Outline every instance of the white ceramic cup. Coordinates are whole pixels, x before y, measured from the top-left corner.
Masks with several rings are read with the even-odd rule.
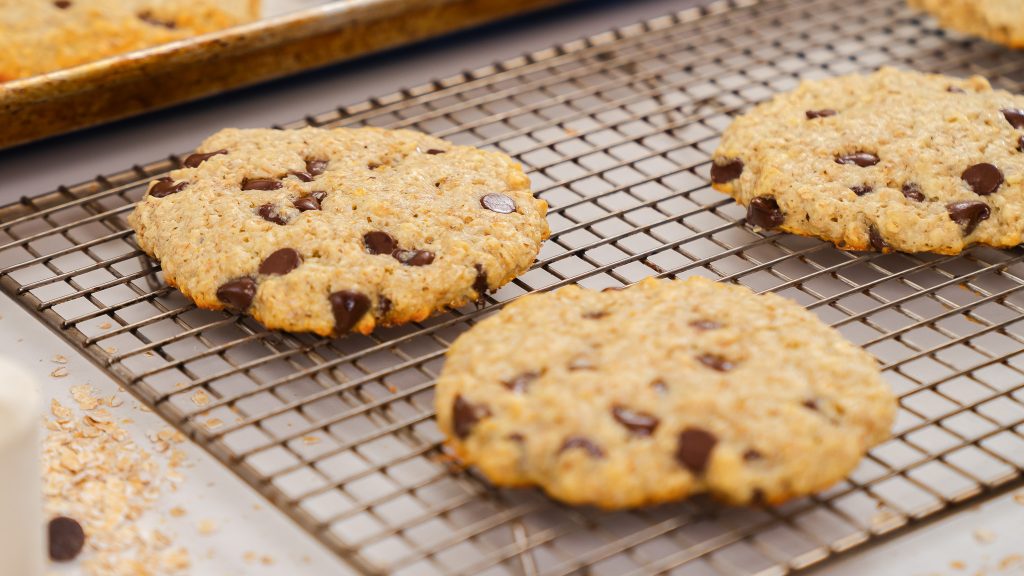
[[[40,434],[42,410],[40,397],[33,380],[26,371],[8,360],[0,358],[0,575],[39,576],[43,573],[45,553],[40,461]]]

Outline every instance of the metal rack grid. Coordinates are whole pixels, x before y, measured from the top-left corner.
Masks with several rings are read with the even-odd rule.
[[[708,157],[731,116],[803,79],[868,70],[883,64],[986,75],[1002,86],[1021,91],[1024,58],[995,46],[950,35],[897,0],[766,0],[716,3],[588,38],[300,121],[292,125],[409,127],[515,155],[529,171],[536,193],[550,203],[551,236],[531,271],[489,297],[483,309],[462,309],[416,324],[333,340],[267,331],[247,318],[197,309],[161,281],[160,268],[141,257],[124,219],[149,181],[180,164],[179,155],[0,208],[0,286],[170,422],[198,442],[330,548],[366,574],[779,574],[802,569],[1021,484],[1024,448],[1024,251],[975,248],[958,257],[843,252],[817,240],[753,232],[744,225],[742,209],[707,187]],[[695,274],[780,293],[801,303],[877,356],[902,403],[894,437],[868,455],[850,478],[824,493],[767,509],[727,509],[701,499],[675,505],[617,513],[562,506],[531,490],[495,490],[472,471],[460,470],[444,457],[432,416],[432,386],[450,342],[478,319],[524,293],[575,283],[594,288],[627,284],[647,276],[682,277]]]

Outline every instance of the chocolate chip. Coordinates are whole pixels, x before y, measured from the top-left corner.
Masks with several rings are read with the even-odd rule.
[[[884,252],[884,249],[889,246],[882,237],[880,232],[875,225],[869,225],[868,231],[870,247],[874,250],[880,252]]]
[[[476,276],[472,288],[478,294],[478,300],[482,300],[484,297],[489,287],[487,275],[486,271],[482,264],[475,264]]]
[[[365,234],[363,238],[365,248],[368,253],[373,255],[390,254],[396,250],[397,246],[397,241],[387,233],[382,231],[373,231]]]
[[[952,93],[966,93],[964,92],[966,91],[961,88],[953,86],[949,86],[948,88],[947,86],[947,92]]]
[[[1007,108],[1001,110],[1004,117],[1010,125],[1016,129],[1024,128],[1024,110],[1015,108]]]
[[[496,213],[508,214],[516,211],[516,205],[512,198],[503,194],[493,193],[484,195],[480,200],[481,205],[485,208]]]
[[[526,372],[521,374],[520,374],[510,380],[502,382],[504,386],[513,392],[521,394],[526,392],[530,384],[538,378],[539,378],[539,374],[536,372]]]
[[[287,174],[294,176],[303,182],[312,182],[314,178],[312,175],[307,172],[303,171],[291,171]]]
[[[661,421],[658,418],[648,413],[637,411],[621,406],[615,406],[612,410],[612,414],[615,420],[621,424],[629,430],[631,434],[638,436],[651,436]]]
[[[525,437],[520,433],[512,433],[505,437],[511,441],[520,443],[525,442]]]
[[[979,195],[984,196],[992,194],[997,191],[1004,181],[1004,177],[1000,170],[993,165],[988,163],[981,163],[968,167],[962,174],[962,180],[967,183],[974,192]]]
[[[314,159],[306,160],[306,172],[310,175],[314,177],[321,175],[325,172],[329,162],[328,160]]]
[[[651,386],[657,393],[662,394],[666,393],[668,391],[668,387],[666,383],[661,379],[657,379],[651,383]]]
[[[380,163],[374,162],[373,163],[372,161],[367,163],[367,168],[370,170],[374,170],[380,167],[381,165]]]
[[[583,313],[582,317],[586,319],[600,319],[608,316],[610,312],[604,311],[589,311]]]
[[[67,0],[58,0],[53,2],[54,6],[62,10],[69,8],[73,4]]]
[[[137,14],[136,16],[141,20],[152,25],[158,26],[170,29],[175,29],[178,25],[173,21],[163,20],[158,18],[149,11],[144,11]]]
[[[297,268],[303,261],[301,256],[296,250],[289,248],[283,248],[274,252],[265,259],[260,265],[258,270],[260,274],[269,275],[285,275]]]
[[[210,158],[217,155],[227,154],[229,152],[225,149],[221,149],[210,153],[194,153],[190,155],[184,160],[183,165],[189,168],[195,168]]]
[[[560,454],[565,451],[578,448],[585,450],[588,454],[594,458],[603,458],[604,454],[603,450],[593,442],[585,437],[577,436],[571,436],[564,441],[559,451]]]
[[[347,332],[358,323],[370,308],[371,304],[370,299],[361,293],[350,291],[339,291],[330,294],[328,298],[331,305],[335,321],[334,333],[339,334]]]
[[[818,401],[815,399],[807,399],[802,402],[802,406],[808,409],[815,411],[819,411]]]
[[[247,277],[232,280],[220,286],[216,293],[217,298],[232,308],[239,310],[244,310],[248,308],[253,300],[257,290],[257,284],[255,280]]]
[[[721,323],[711,320],[696,320],[690,322],[689,325],[691,327],[701,331],[705,331],[717,329],[722,327]]]
[[[989,218],[991,214],[989,206],[983,202],[977,201],[962,201],[951,203],[946,205],[947,212],[952,220],[960,225],[965,235],[970,234],[977,227],[980,222]]]
[[[436,155],[445,153],[445,151],[444,150],[436,149],[427,149],[426,154],[432,155]]]
[[[699,428],[688,428],[680,434],[675,457],[680,464],[695,474],[703,473],[706,468],[712,452],[717,442],[717,438],[711,433]]]
[[[806,111],[806,115],[807,119],[814,119],[833,116],[837,115],[837,111],[832,109],[824,109],[820,110],[810,110]]]
[[[187,181],[174,182],[171,177],[163,177],[158,179],[149,191],[149,195],[159,199],[179,192],[189,186]]]
[[[775,228],[783,223],[785,218],[776,200],[770,196],[759,196],[751,199],[747,212],[747,222],[765,229],[771,229]]]
[[[850,188],[857,196],[862,196],[872,192],[873,191],[873,187],[866,185],[860,185],[858,186],[854,186]]]
[[[836,163],[845,165],[854,164],[860,167],[868,167],[878,164],[880,160],[878,156],[874,154],[866,152],[856,152],[856,153],[839,156],[834,159]]]
[[[377,316],[381,318],[386,316],[391,311],[393,303],[390,299],[382,295],[378,297]]]
[[[736,365],[734,363],[720,356],[706,353],[697,356],[697,360],[706,366],[720,372],[726,372],[733,369]]]
[[[720,164],[716,162],[712,163],[710,175],[712,183],[726,183],[736,179],[742,174],[744,167],[744,163],[738,159],[726,160],[724,164]]]
[[[902,193],[907,198],[914,201],[921,202],[925,200],[926,198],[918,184],[912,182],[906,183],[902,186]]]
[[[286,217],[280,213],[274,204],[267,203],[258,207],[257,214],[265,220],[280,225],[285,225],[288,221]]]
[[[85,534],[83,528],[76,520],[62,516],[58,516],[51,520],[48,525],[49,554],[51,559],[58,562],[64,562],[72,560],[78,556],[85,544]]]
[[[435,258],[435,253],[424,250],[406,250],[398,249],[393,252],[392,256],[404,265],[413,266],[423,266],[431,264]]]
[[[307,196],[296,199],[293,203],[293,206],[301,212],[313,210],[320,210],[321,208],[320,202],[315,198],[311,196]]]
[[[311,197],[315,198],[318,202],[322,204],[327,196],[327,192],[323,191],[315,191],[310,194]]]
[[[279,180],[269,179],[252,179],[244,178],[241,185],[242,190],[256,190],[267,191],[280,189],[283,185]]]
[[[463,439],[467,437],[478,422],[483,419],[491,415],[486,406],[473,404],[465,400],[459,395],[454,399],[453,410],[453,426],[456,436]]]
[[[750,462],[762,459],[763,455],[755,449],[749,449],[744,452],[743,457],[744,461]]]

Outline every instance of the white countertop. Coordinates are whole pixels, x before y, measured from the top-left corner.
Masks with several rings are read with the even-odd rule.
[[[193,148],[203,137],[225,126],[254,127],[283,123],[354,102],[571,39],[681,9],[694,2],[683,0],[640,0],[628,2],[587,2],[580,6],[431,43],[314,72],[148,116],[0,153],[0,202],[11,202],[23,195],[34,195],[103,174]],[[187,446],[190,466],[181,489],[166,496],[162,512],[179,505],[190,513],[178,519],[163,513],[162,528],[191,550],[194,574],[338,575],[351,571],[199,448]],[[1024,573],[1024,562],[1013,563],[1013,554],[1024,554],[1024,541],[1019,532],[1024,523],[1024,507],[1009,494],[992,500],[974,510],[963,512],[817,570],[830,576],[963,574],[992,576]],[[0,298],[0,336],[6,344],[2,353],[23,362],[43,385],[44,399],[57,398],[70,405],[69,386],[87,382],[108,396],[117,390],[116,384],[6,297]],[[128,427],[144,446],[146,434],[165,427],[157,415],[139,410],[126,393],[125,404],[113,410],[116,416],[136,421]],[[68,378],[50,378],[55,353],[69,357]],[[219,529],[204,536],[195,527],[200,519],[211,519]],[[250,550],[273,560],[271,564],[251,561]],[[62,574],[77,574],[74,564],[56,570]],[[155,522],[156,515],[141,522]]]

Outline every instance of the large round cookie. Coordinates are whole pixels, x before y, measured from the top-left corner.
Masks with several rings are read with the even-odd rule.
[[[757,106],[728,127],[714,156],[711,177],[715,188],[728,194],[748,208],[748,223],[826,239],[841,247],[856,250],[957,253],[974,243],[1006,248],[1020,243],[1024,220],[1024,97],[992,89],[984,78],[959,79],[884,68],[873,74],[804,82],[794,91]]]
[[[942,26],[1016,48],[1024,47],[1024,0],[909,0],[909,4],[913,7],[925,10],[935,16]]]
[[[153,183],[129,219],[141,248],[161,262],[165,279],[202,307],[243,309],[269,328],[330,334],[354,330],[368,334],[375,326],[421,320],[442,309],[462,305],[507,282],[529,268],[548,233],[545,202],[534,198],[520,166],[503,154],[459,146],[417,132],[366,129],[224,130],[209,138],[168,177]]]
[[[703,491],[729,503],[775,503],[825,488],[848,474],[868,448],[886,438],[895,414],[894,397],[881,379],[875,360],[799,306],[776,295],[756,295],[744,288],[695,278],[684,281],[646,280],[623,291],[592,292],[575,286],[522,298],[460,336],[451,349],[436,388],[437,421],[458,456],[484,473],[494,484],[504,486],[538,485],[560,501],[610,508],[633,507],[680,499]]]

